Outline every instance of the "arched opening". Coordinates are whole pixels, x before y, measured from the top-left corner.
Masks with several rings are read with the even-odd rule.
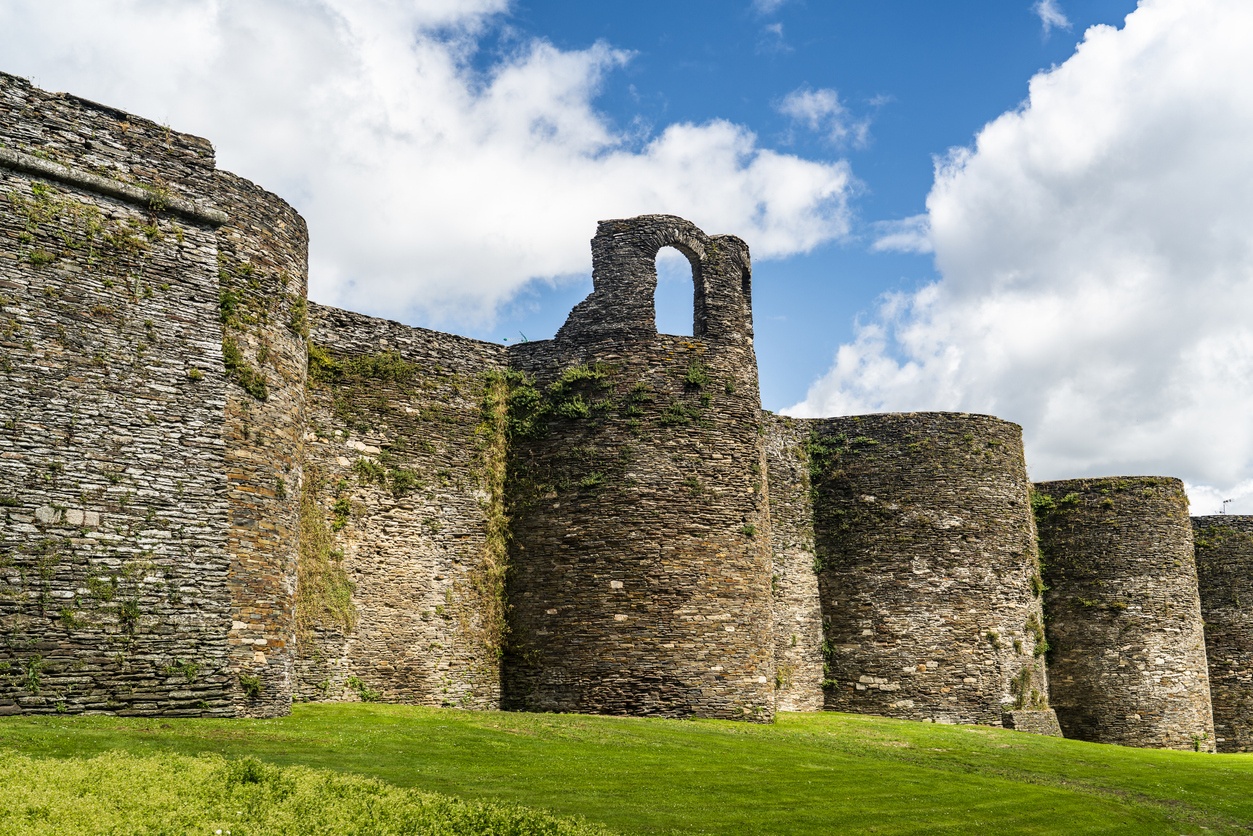
[[[657,285],[654,297],[657,333],[681,336],[699,336],[696,322],[699,281],[698,263],[673,246],[665,246],[659,250],[656,259]]]

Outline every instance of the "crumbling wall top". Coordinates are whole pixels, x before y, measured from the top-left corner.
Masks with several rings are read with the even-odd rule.
[[[685,219],[670,215],[644,215],[633,218],[600,221],[592,243],[594,291],[575,308],[557,335],[558,340],[607,337],[649,340],[657,335],[654,298],[657,282],[655,259],[662,247],[671,246],[683,253],[692,266],[694,286],[694,337],[722,341],[751,341],[751,266],[748,247],[740,238],[729,235],[709,236]]]

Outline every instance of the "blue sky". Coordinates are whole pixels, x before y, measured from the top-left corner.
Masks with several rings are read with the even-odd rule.
[[[608,4],[491,0],[8,0],[0,5],[0,68],[211,139],[220,164],[291,201],[309,223],[311,298],[371,314],[497,341],[549,338],[590,287],[590,238],[599,219],[662,211],[687,217],[710,233],[737,233],[753,248],[757,346],[765,407],[805,416],[928,410],[986,412],[1023,425],[1029,473],[1037,479],[1144,474],[1184,478],[1196,513],[1253,511],[1253,49],[1253,4],[1245,0],[996,0],[942,2],[774,0]],[[660,258],[659,325],[678,333],[690,318],[691,289],[682,267]]]
[[[971,143],[979,129],[1026,98],[1028,80],[1037,72],[1068,59],[1090,24],[1119,25],[1135,7],[1135,0],[1088,0],[1063,4],[1070,28],[1047,27],[1029,0],[930,3],[907,0],[868,2],[792,2],[777,3],[635,2],[629,4],[517,3],[485,42],[478,65],[486,68],[521,39],[542,36],[563,49],[581,49],[599,40],[633,52],[629,64],[607,77],[596,103],[621,127],[639,123],[651,133],[670,123],[727,119],[753,129],[762,144],[812,159],[847,159],[858,184],[851,202],[853,228],[849,237],[785,259],[758,260],[754,266],[754,307],[763,404],[776,411],[802,400],[809,385],[827,369],[838,346],[852,340],[854,318],[871,312],[875,299],[886,291],[913,288],[936,277],[930,254],[869,251],[877,235],[874,222],[905,218],[924,212],[936,155]],[[564,320],[567,310],[590,290],[590,278],[553,291],[539,286],[502,310],[495,326],[467,329],[485,339],[549,338]],[[795,90],[836,90],[850,121],[866,123],[866,138],[833,141],[830,132],[800,124],[780,111],[781,102]],[[659,288],[659,323],[665,332],[679,332],[691,317],[690,287],[672,272]]]

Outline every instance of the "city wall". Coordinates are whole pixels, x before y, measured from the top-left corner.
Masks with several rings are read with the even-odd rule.
[[[380,700],[431,705],[770,720],[776,710],[841,710],[1004,727],[1134,745],[1247,750],[1249,622],[1240,613],[1247,527],[1234,517],[1197,520],[1197,564],[1181,489],[1176,481],[1130,479],[1028,485],[1019,427],[987,416],[929,413],[800,420],[761,411],[752,330],[752,268],[745,242],[664,214],[601,222],[592,241],[593,290],[552,340],[503,347],[308,303],[306,225],[283,200],[217,167],[209,143],[119,111],[0,76],[0,712],[105,712],[175,716],[275,716],[296,700]],[[658,335],[655,323],[656,254],[675,247],[693,267],[693,336]],[[1206,640],[1214,679],[1214,722],[1206,673]]]
[[[1040,544],[1043,559],[1052,699],[1064,735],[1071,738],[1124,745],[1213,751],[1215,746],[1203,627],[1187,502],[1180,480],[1154,477],[1127,477],[1037,483]]]
[[[594,291],[573,312],[554,340],[512,347],[509,360],[522,378],[512,396],[508,511],[512,522],[508,592],[511,637],[505,667],[505,706],[530,710],[721,717],[769,721],[774,713],[775,666],[770,594],[771,564],[762,421],[752,341],[750,263],[744,242],[731,236],[707,236],[688,222],[670,215],[601,222],[592,243]],[[656,254],[665,245],[684,252],[692,266],[696,300],[693,337],[657,335],[653,307]]]
[[[1203,618],[1216,745],[1219,752],[1253,752],[1253,607],[1253,516],[1215,515],[1192,518],[1201,611]]]
[[[304,483],[300,489],[301,569],[297,591],[298,698],[304,700],[376,699],[473,708],[499,708],[504,629],[503,422],[504,348],[313,304]]]

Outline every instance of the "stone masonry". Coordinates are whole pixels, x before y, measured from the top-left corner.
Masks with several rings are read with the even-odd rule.
[[[1044,571],[1052,701],[1065,736],[1095,742],[1162,748],[1214,750],[1214,733],[1192,533],[1183,486],[1179,480],[1154,476],[1038,482],[1035,501]]]
[[[950,723],[1001,724],[1003,710],[1048,709],[1040,577],[1019,426],[986,416],[945,413],[917,413],[828,419],[814,422],[810,449],[819,586],[827,653],[826,708]]]
[[[1192,518],[1201,610],[1204,620],[1209,680],[1217,748],[1221,752],[1253,752],[1253,516],[1215,515]]]
[[[1066,736],[1141,746],[1213,749],[1247,752],[1253,723],[1249,679],[1253,626],[1241,613],[1248,584],[1249,518],[1199,518],[1194,549],[1180,483],[1164,479],[1085,480],[1038,485],[1034,503],[1046,556],[1042,577],[1019,427],[988,416],[942,413],[792,419],[761,410],[753,339],[751,261],[746,243],[665,214],[600,222],[591,243],[593,289],[553,339],[505,347],[308,303],[306,224],[283,200],[216,166],[210,143],[117,110],[0,74],[0,714],[78,712],[173,716],[281,716],[295,700],[371,700],[477,708],[771,720],[776,710],[845,710],[943,722],[973,722]],[[680,250],[693,268],[693,337],[658,334],[655,321],[656,255],[664,246]],[[1208,619],[1215,720],[1211,721],[1201,607]]]
[[[321,306],[312,306],[314,358],[310,374],[301,588],[298,595],[300,663],[298,696],[305,700],[382,699],[432,705],[498,709],[503,631],[503,542],[493,525],[502,513],[503,491],[490,475],[504,468],[503,430],[490,417],[490,400],[503,383],[504,350],[501,346],[450,336]]]
[[[215,192],[213,153],[208,143],[76,98],[50,95],[8,75],[0,80],[0,479],[0,711],[234,715],[239,696],[229,638],[232,614],[228,466],[222,431],[228,389],[218,317],[217,230],[226,217],[212,205]]]
[[[819,593],[810,474],[810,450],[811,422],[767,414],[765,421],[773,566],[771,584],[774,617],[777,699],[777,709],[787,711],[815,711],[823,708],[823,624]]]
[[[554,340],[512,347],[510,364],[522,374],[511,398],[508,509],[511,521],[508,594],[511,636],[505,663],[505,707],[533,710],[720,717],[770,721],[774,711],[775,668],[770,593],[771,562],[763,438],[749,304],[750,270],[747,246],[732,236],[707,236],[689,223],[670,215],[601,222],[592,243],[594,291],[573,312]],[[692,263],[696,300],[693,338],[658,335],[652,306],[656,255],[663,245],[678,248]]]

